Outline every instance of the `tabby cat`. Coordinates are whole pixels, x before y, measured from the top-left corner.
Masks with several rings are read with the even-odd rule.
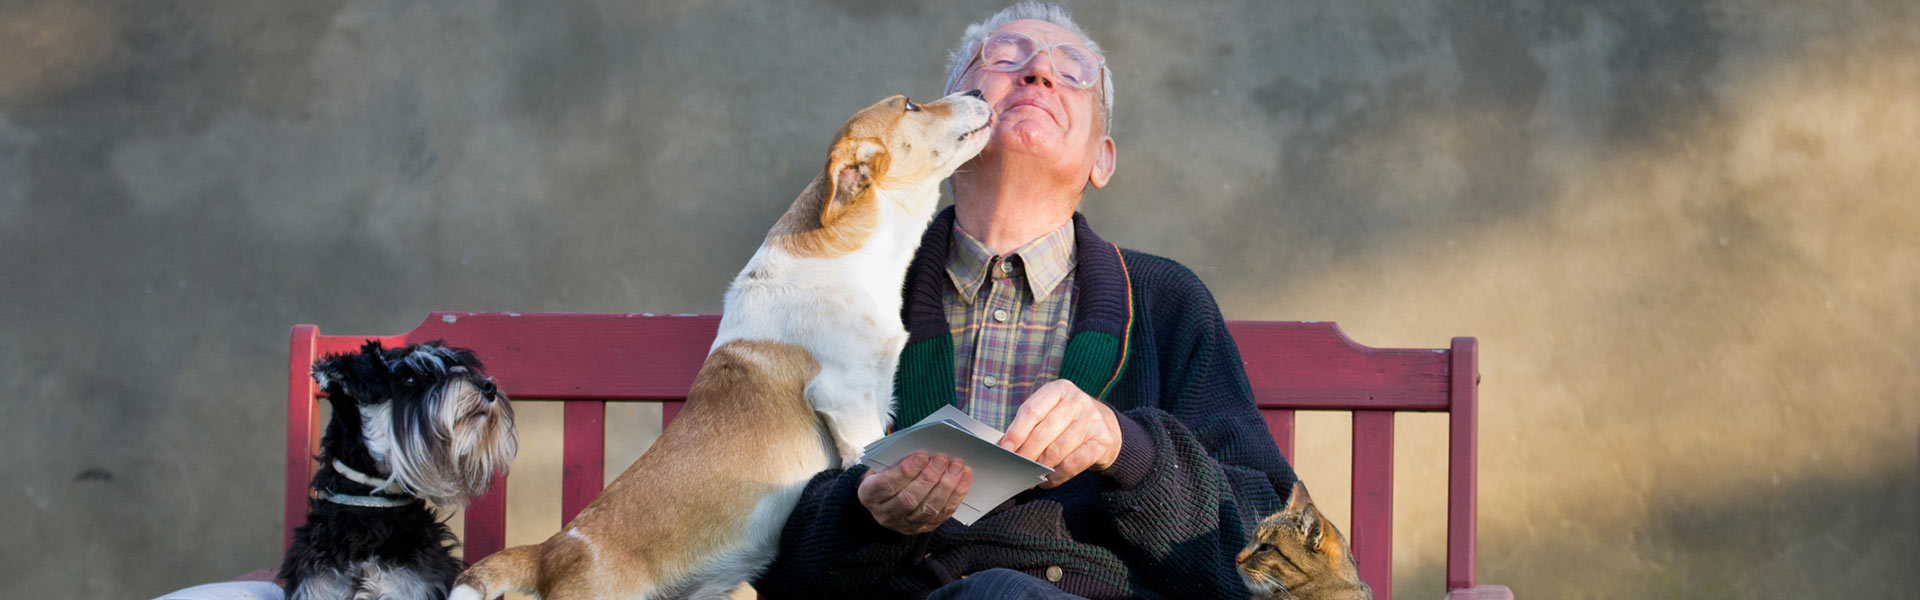
[[[1248,547],[1237,556],[1241,575],[1256,599],[1289,600],[1372,600],[1371,590],[1358,576],[1356,563],[1344,537],[1332,523],[1327,522],[1314,506],[1303,483],[1295,482],[1292,494],[1286,507],[1261,521]]]

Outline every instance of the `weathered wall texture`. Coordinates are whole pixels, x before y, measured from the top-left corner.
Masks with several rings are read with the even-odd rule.
[[[1081,3],[1081,19],[1107,46],[1118,77],[1121,168],[1112,187],[1090,194],[1084,211],[1108,237],[1182,260],[1203,275],[1233,318],[1335,320],[1363,344],[1440,347],[1453,335],[1478,335],[1484,350],[1480,574],[1535,598],[1664,597],[1712,598],[1909,597],[1920,582],[1920,172],[1920,8],[1908,0],[1806,3],[1784,0]],[[274,564],[279,542],[280,383],[287,327],[310,322],[337,334],[403,331],[431,310],[716,312],[724,284],[817,166],[830,134],[848,113],[890,92],[936,97],[945,45],[996,2],[305,2],[0,1],[0,456],[0,575],[13,597],[141,597]],[[1402,418],[1397,568],[1404,597],[1437,594],[1441,565],[1442,420]],[[529,408],[514,542],[551,532],[557,499],[522,490],[551,463],[558,416]],[[1300,468],[1333,514],[1345,515],[1344,419],[1310,416],[1301,427]],[[630,410],[614,419],[631,457],[658,417]]]

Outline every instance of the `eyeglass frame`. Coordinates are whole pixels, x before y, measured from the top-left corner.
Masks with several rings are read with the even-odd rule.
[[[1017,72],[1030,66],[1036,56],[1043,52],[1047,52],[1050,63],[1058,63],[1057,57],[1053,53],[1054,49],[1064,46],[1071,46],[1085,52],[1096,59],[1099,73],[1099,79],[1079,84],[1067,79],[1068,83],[1079,89],[1088,90],[1098,85],[1106,78],[1107,68],[1105,57],[1080,42],[1062,42],[1044,45],[1038,40],[1022,32],[1001,30],[989,33],[983,36],[973,59],[979,63],[980,69],[1001,72]],[[1017,36],[1026,40],[1032,44],[1032,51],[1017,65],[1007,68],[995,68],[987,63],[984,55],[987,48],[987,42],[997,36]],[[1058,74],[1058,68],[1052,69]]]
[[[1101,91],[1100,105],[1104,130],[1112,131],[1113,92],[1112,75],[1105,56],[1082,43],[1064,42],[1043,46],[1031,36],[1017,31],[997,30],[986,34],[980,38],[971,58],[949,81],[945,92],[950,93],[975,70],[973,65],[978,64],[978,70],[992,70],[996,72],[1012,72],[1029,67],[1034,57],[1043,51],[1049,52],[1049,62],[1053,61],[1052,49],[1062,45],[1076,46],[1099,58],[1100,80],[1085,87],[1073,84],[1074,89],[1089,90],[1097,86]],[[1031,55],[1016,68],[1006,70],[988,69],[984,55],[987,40],[998,34],[1018,35],[1031,41],[1036,47]]]

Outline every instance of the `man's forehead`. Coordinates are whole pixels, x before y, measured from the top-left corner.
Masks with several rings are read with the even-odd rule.
[[[1068,42],[1085,45],[1085,41],[1077,35],[1063,27],[1049,22],[1035,19],[1012,20],[994,31],[1012,31],[1021,33],[1032,37],[1043,44],[1051,44]]]

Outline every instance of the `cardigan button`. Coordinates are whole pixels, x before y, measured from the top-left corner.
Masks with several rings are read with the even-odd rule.
[[[1057,583],[1063,578],[1063,570],[1058,565],[1048,566],[1045,572],[1046,578],[1049,582]]]

